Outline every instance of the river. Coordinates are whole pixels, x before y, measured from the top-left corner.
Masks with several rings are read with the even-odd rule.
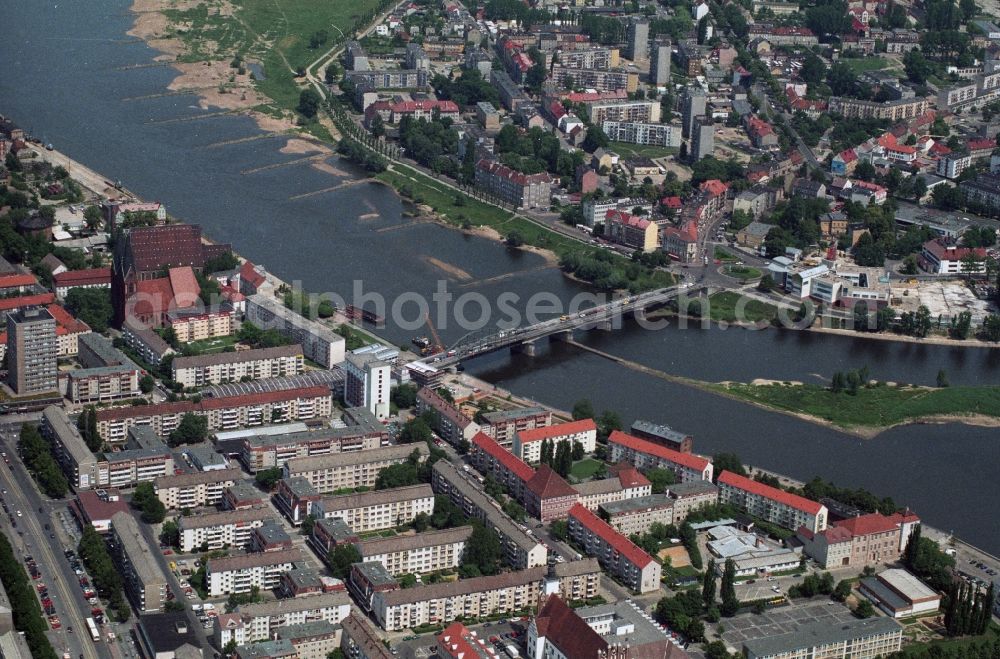
[[[541,256],[508,250],[495,242],[428,223],[414,223],[391,190],[367,182],[324,193],[320,191],[355,178],[336,158],[329,161],[340,172],[323,171],[308,163],[261,169],[303,158],[301,154],[279,152],[284,138],[220,144],[261,134],[252,120],[199,110],[196,97],[161,94],[176,74],[169,67],[147,66],[156,53],[125,35],[133,20],[126,0],[7,3],[3,11],[6,30],[0,45],[0,111],[78,161],[123,182],[141,197],[163,201],[171,214],[203,226],[207,235],[227,243],[287,281],[300,280],[307,289],[349,295],[356,282],[392,301],[407,291],[429,296],[442,280],[454,294],[477,292],[492,302],[503,292],[525,299],[542,290],[563,301],[585,290],[546,264]],[[694,435],[698,452],[734,451],[747,461],[804,480],[820,474],[842,485],[861,486],[915,508],[929,523],[1000,554],[1000,526],[990,521],[1000,506],[998,431],[953,424],[902,426],[868,441],[634,372],[565,345],[543,349],[537,357],[494,355],[467,364],[470,373],[522,394],[568,409],[577,398],[590,398],[598,409],[617,409],[627,423],[638,417],[667,423]],[[953,384],[998,384],[999,351],[886,342],[794,332],[677,328],[651,332],[630,325],[614,333],[594,332],[578,338],[598,348],[672,373],[707,380],[767,378],[812,381],[838,370],[868,365],[874,378],[931,385],[942,367]],[[425,331],[395,322],[382,333],[399,344]],[[440,329],[448,342],[466,331],[452,323]],[[407,315],[419,325],[418,312]]]

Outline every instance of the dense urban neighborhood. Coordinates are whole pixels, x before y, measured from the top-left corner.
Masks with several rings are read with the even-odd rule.
[[[386,339],[388,308],[307,292],[193,225],[58,151],[26,127],[27,118],[0,118],[0,655],[40,659],[343,658],[570,659],[989,658],[1000,654],[1000,560],[884,488],[836,486],[817,457],[809,482],[771,471],[761,456],[706,449],[704,436],[678,426],[672,400],[629,419],[605,403],[611,383],[595,377],[571,409],[562,409],[465,372],[465,363],[502,352],[533,358],[552,340],[614,364],[628,376],[657,378],[867,440],[893,426],[925,422],[970,424],[991,439],[1000,423],[998,380],[952,387],[943,367],[933,387],[882,381],[864,365],[818,376],[823,383],[683,377],[576,341],[575,336],[663,322],[852,337],[993,353],[1000,341],[1000,9],[970,0],[777,0],[549,3],[515,0],[366,2],[320,21],[314,3],[275,0],[280,17],[248,0],[171,3],[140,0],[132,10],[157,17],[158,31],[188,48],[157,64],[225,71],[213,93],[255,103],[225,107],[288,124],[286,138],[313,146],[358,177],[309,196],[372,180],[396,190],[414,223],[437,223],[542,258],[576,286],[604,295],[512,326],[470,327],[462,338],[443,341],[428,310],[409,344]],[[283,25],[284,39],[258,41],[261,18]],[[393,273],[391,254],[361,254]],[[254,33],[252,48],[233,36]]]

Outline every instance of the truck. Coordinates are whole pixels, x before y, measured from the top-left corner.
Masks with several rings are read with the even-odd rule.
[[[520,656],[519,652],[515,646],[509,643],[504,645],[504,650],[507,655],[512,659],[518,659]]]

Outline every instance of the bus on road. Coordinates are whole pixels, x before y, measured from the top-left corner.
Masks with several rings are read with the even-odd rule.
[[[88,617],[85,621],[92,639],[95,643],[100,641],[100,635],[96,623],[92,617]]]

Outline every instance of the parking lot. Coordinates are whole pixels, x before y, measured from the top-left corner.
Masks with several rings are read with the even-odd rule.
[[[743,614],[726,621],[722,639],[732,648],[741,649],[744,641],[764,637],[769,637],[794,631],[802,624],[817,622],[835,624],[853,620],[855,616],[843,605],[827,600],[808,602],[804,604],[787,606],[772,610],[759,615],[753,614]]]
[[[470,625],[469,629],[476,632],[479,637],[485,639],[499,657],[505,656],[504,652],[490,641],[495,638],[502,643],[514,643],[520,654],[524,656],[524,636],[527,629],[528,621],[508,621],[503,623],[498,622]],[[394,653],[402,659],[428,659],[437,655],[437,638],[435,634],[424,634],[414,638],[405,635],[401,640],[390,640]],[[511,639],[512,633],[518,636]]]

